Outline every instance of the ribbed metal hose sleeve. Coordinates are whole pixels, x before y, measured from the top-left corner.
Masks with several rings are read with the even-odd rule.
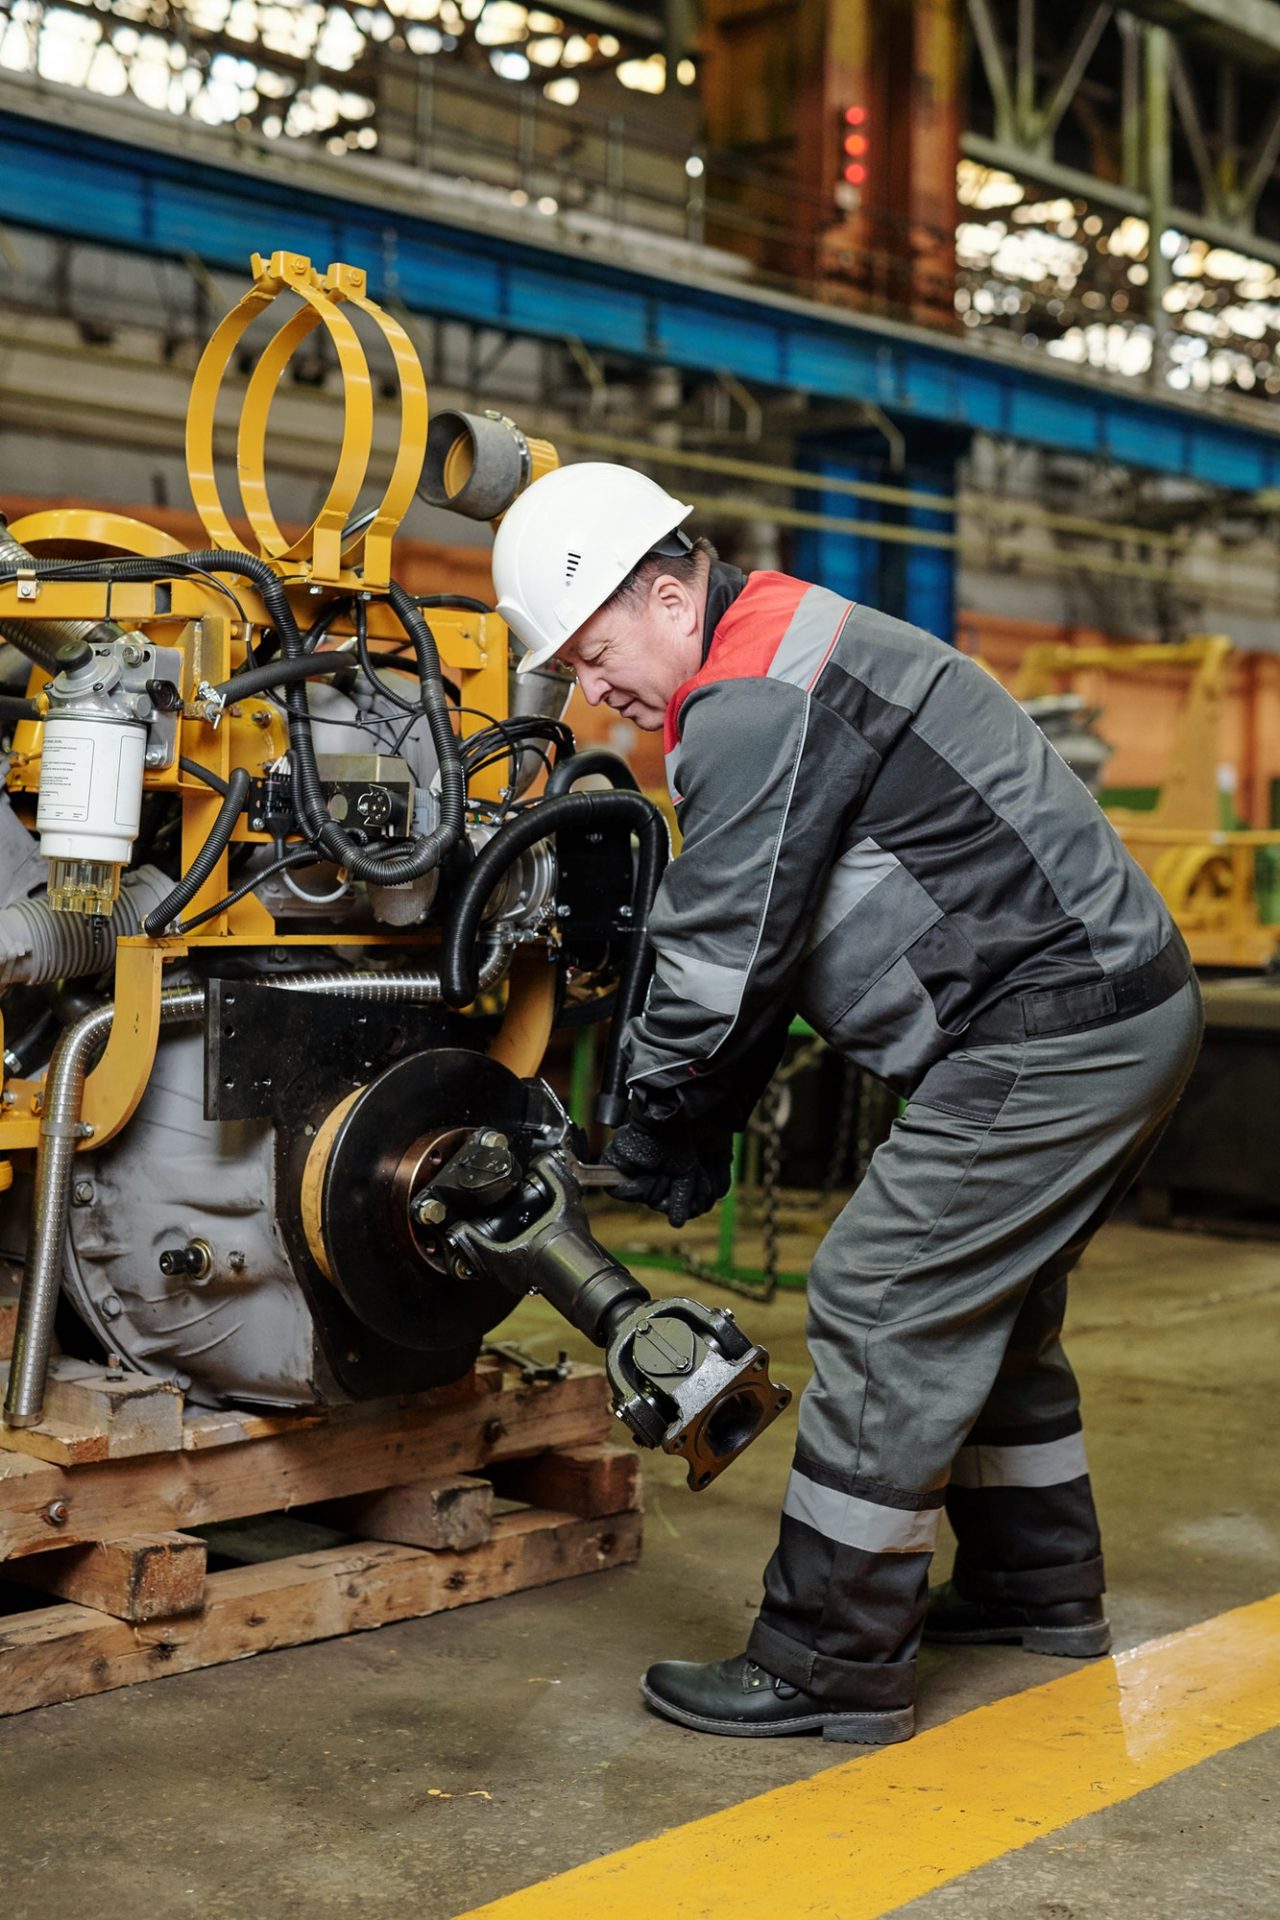
[[[478,990],[476,941],[484,909],[502,875],[527,848],[562,829],[625,824],[638,832],[639,856],[632,900],[634,934],[620,986],[603,1065],[597,1117],[607,1125],[619,1125],[626,1108],[625,1069],[622,1049],[627,1025],[643,1005],[652,974],[653,957],[646,935],[650,907],[671,851],[666,824],[654,804],[637,792],[575,792],[545,799],[508,821],[481,851],[461,886],[443,937],[440,963],[445,1001],[455,1006],[468,1005]]]
[[[4,1419],[12,1428],[36,1425],[42,1416],[56,1309],[61,1284],[71,1181],[78,1144],[88,1061],[110,1032],[114,1018],[114,1003],[92,1011],[63,1033],[54,1050],[47,1073],[38,1151],[32,1224],[20,1294]],[[199,1016],[206,1006],[203,987],[183,987],[161,994],[160,1023],[169,1024]]]
[[[595,747],[585,749],[559,762],[549,776],[544,791],[546,798],[570,791],[578,780],[593,775],[606,777],[615,790],[639,791],[639,782],[624,758],[608,749]]]
[[[126,875],[109,918],[53,911],[43,897],[20,900],[0,909],[0,990],[18,984],[33,985],[97,974],[112,965],[119,938],[138,934],[144,915],[164,898],[171,886],[170,878],[155,867],[145,866]]]
[[[30,660],[51,676],[59,672],[58,653],[66,644],[87,641],[102,644],[120,637],[123,630],[113,622],[76,619],[28,620],[19,617],[0,620],[0,637],[19,649]],[[33,555],[14,538],[0,515],[0,568],[15,569],[38,565]]]
[[[151,938],[157,938],[172,921],[178,917],[210,875],[229,842],[235,826],[245,806],[252,779],[245,768],[236,768],[230,774],[226,792],[205,842],[189,869],[163,901],[147,915],[143,923],[143,931]]]
[[[415,1000],[440,1001],[443,997],[440,971],[434,969],[383,973],[307,973],[266,977],[264,983],[280,990],[298,992],[306,991],[354,999],[364,1003],[383,1004]],[[484,991],[497,984],[509,967],[515,942],[498,937],[482,957],[478,972],[477,991]]]

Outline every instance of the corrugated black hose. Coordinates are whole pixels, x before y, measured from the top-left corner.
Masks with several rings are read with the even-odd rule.
[[[625,758],[607,748],[589,747],[559,761],[549,776],[544,791],[547,798],[570,791],[577,781],[590,775],[605,776],[615,790],[639,791],[639,784]]]
[[[638,833],[639,853],[632,900],[634,935],[619,989],[604,1059],[595,1117],[604,1125],[618,1126],[625,1116],[627,1103],[623,1042],[627,1026],[643,1006],[652,974],[653,956],[647,937],[648,920],[655,893],[671,852],[666,823],[655,805],[638,792],[613,790],[560,794],[540,801],[508,820],[480,853],[461,885],[443,936],[441,955],[442,998],[454,1006],[466,1006],[477,996],[479,963],[477,942],[484,909],[503,874],[530,846],[562,829],[628,825]]]
[[[217,814],[205,842],[190,867],[167,896],[143,920],[143,932],[155,939],[178,916],[208,878],[227,846],[248,797],[252,779],[245,768],[236,768],[231,773]]]

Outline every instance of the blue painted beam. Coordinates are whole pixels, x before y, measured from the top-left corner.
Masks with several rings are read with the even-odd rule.
[[[0,176],[5,182],[5,220],[71,238],[172,257],[191,252],[211,264],[242,271],[251,252],[284,244],[323,263],[339,258],[367,266],[373,295],[385,294],[389,269],[397,296],[415,311],[543,336],[575,335],[588,345],[695,370],[725,369],[749,381],[833,399],[868,400],[901,417],[974,429],[1246,491],[1280,485],[1280,433],[1214,416],[1200,404],[1150,400],[1117,391],[1103,382],[1009,365],[925,334],[763,293],[647,274],[392,207],[300,188],[292,177],[211,162],[166,144],[143,146],[6,110],[0,113]]]

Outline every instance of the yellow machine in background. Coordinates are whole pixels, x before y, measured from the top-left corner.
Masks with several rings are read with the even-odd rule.
[[[578,758],[562,717],[573,678],[557,667],[514,677],[505,626],[486,605],[444,592],[416,599],[394,581],[391,542],[414,496],[493,523],[558,456],[499,414],[429,416],[422,370],[406,330],[368,297],[363,271],[282,252],[252,260],[253,285],[213,334],[194,377],[186,434],[191,493],[211,544],[195,554],[140,521],[95,511],[35,513],[0,534],[0,630],[10,671],[0,713],[14,723],[0,828],[0,962],[5,1048],[0,1130],[0,1248],[25,1266],[4,1418],[14,1427],[39,1421],[60,1293],[76,1311],[84,1351],[175,1382],[197,1400],[288,1407],[423,1389],[466,1372],[484,1336],[533,1288],[604,1349],[618,1412],[640,1441],[684,1456],[692,1486],[705,1486],[786,1404],[761,1351],[724,1315],[687,1300],[658,1303],[590,1235],[580,1198],[585,1144],[537,1073],[559,1009],[614,1012],[602,1073],[598,1117],[615,1125],[626,1107],[620,1036],[648,987],[647,914],[669,851],[663,819],[608,753]],[[269,408],[292,354],[322,325],[342,371],[342,417],[334,478],[310,528],[289,538],[274,517],[266,481]],[[245,543],[224,504],[213,459],[220,393],[254,326],[284,296],[287,313],[254,360],[234,434]],[[366,497],[375,386],[365,339],[399,384],[400,436],[385,489]],[[617,772],[610,791],[571,791],[577,777]]]
[[[1213,634],[1170,645],[1036,645],[1024,654],[1012,691],[1019,700],[1036,700],[1054,691],[1062,676],[1093,670],[1126,674],[1165,673],[1172,667],[1185,669],[1191,678],[1156,807],[1148,813],[1109,807],[1108,813],[1128,847],[1158,887],[1187,942],[1197,967],[1267,967],[1280,944],[1280,928],[1261,919],[1256,871],[1258,849],[1280,846],[1280,831],[1223,828],[1220,824],[1220,733],[1227,679],[1233,650],[1228,638]]]

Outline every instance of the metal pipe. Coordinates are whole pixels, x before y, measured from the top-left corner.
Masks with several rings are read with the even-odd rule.
[[[54,1050],[47,1073],[37,1161],[32,1226],[20,1294],[12,1362],[4,1411],[5,1424],[19,1429],[36,1425],[42,1417],[56,1309],[61,1283],[71,1182],[78,1142],[84,1137],[81,1118],[88,1061],[109,1034],[114,1020],[114,1002],[93,1010],[64,1032]],[[206,997],[203,986],[173,989],[161,995],[160,1016],[162,1025],[193,1018],[204,1011]]]

